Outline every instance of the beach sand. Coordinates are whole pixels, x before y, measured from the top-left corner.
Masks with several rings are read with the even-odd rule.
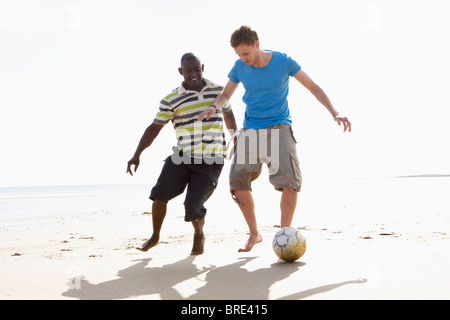
[[[0,299],[165,299],[219,300],[378,299],[450,299],[450,201],[447,196],[450,185],[450,177],[408,177],[383,179],[337,179],[326,184],[322,182],[310,183],[302,190],[293,226],[302,229],[307,238],[308,246],[305,254],[297,263],[280,262],[272,251],[272,238],[277,230],[279,194],[268,187],[265,181],[254,190],[260,227],[264,240],[248,253],[236,252],[247,240],[247,228],[239,211],[228,195],[224,185],[209,201],[205,228],[206,238],[205,254],[198,256],[189,256],[192,245],[192,226],[183,221],[182,200],[169,206],[169,212],[163,226],[160,244],[146,253],[134,249],[151,235],[151,216],[138,211],[115,214],[99,211],[79,219],[63,219],[49,226],[34,227],[28,230],[0,230]]]

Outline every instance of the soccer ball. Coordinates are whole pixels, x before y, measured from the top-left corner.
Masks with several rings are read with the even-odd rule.
[[[305,254],[306,248],[306,238],[299,230],[292,227],[285,227],[278,231],[275,235],[272,243],[273,249],[277,256],[281,259],[288,262],[292,262],[297,260]]]

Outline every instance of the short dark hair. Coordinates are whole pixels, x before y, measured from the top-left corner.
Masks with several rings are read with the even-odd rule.
[[[188,52],[190,53],[185,53],[182,57],[180,63],[181,67],[182,67],[185,61],[192,60],[196,60],[200,61],[200,59],[194,55],[195,54]]]
[[[235,30],[231,36],[230,43],[233,48],[235,48],[242,44],[246,44],[250,46],[254,44],[255,42],[259,40],[258,36],[256,32],[250,28],[250,26],[245,25],[238,28],[240,29]]]

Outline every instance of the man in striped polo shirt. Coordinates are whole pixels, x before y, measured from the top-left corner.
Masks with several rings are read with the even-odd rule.
[[[204,66],[194,54],[188,53],[182,56],[179,72],[185,78],[181,85],[161,100],[159,110],[153,122],[145,131],[132,158],[128,163],[127,172],[133,175],[131,168],[133,165],[135,173],[139,165],[141,153],[152,144],[164,125],[171,121],[175,129],[177,140],[177,146],[173,148],[173,154],[165,159],[165,163],[156,184],[151,191],[150,198],[153,202],[152,209],[153,234],[138,250],[146,251],[158,244],[162,224],[166,214],[167,204],[170,200],[183,193],[187,186],[185,202],[185,221],[192,222],[194,229],[194,239],[191,255],[203,254],[205,238],[203,231],[204,219],[207,210],[204,205],[216,188],[223,165],[226,148],[223,120],[232,134],[237,128],[236,123],[230,104],[226,103],[224,107],[216,111],[214,116],[202,122],[197,121],[198,115],[207,109],[217,108],[212,105],[217,96],[222,92],[223,87],[203,78]]]

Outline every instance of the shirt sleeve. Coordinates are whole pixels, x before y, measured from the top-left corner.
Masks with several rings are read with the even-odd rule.
[[[294,76],[300,71],[301,67],[296,61],[289,56],[287,58],[287,71],[289,75],[289,76],[293,77]]]
[[[160,103],[159,112],[157,113],[155,118],[153,122],[157,124],[164,125],[166,124],[174,118],[174,112],[171,105],[167,100],[163,99],[162,99]]]
[[[230,72],[229,71],[228,77],[232,82],[236,83],[240,83],[240,81],[238,72],[239,66],[238,68],[239,59],[234,65]]]
[[[231,106],[230,101],[227,101],[223,107],[222,108],[223,112],[227,112],[231,110]]]

